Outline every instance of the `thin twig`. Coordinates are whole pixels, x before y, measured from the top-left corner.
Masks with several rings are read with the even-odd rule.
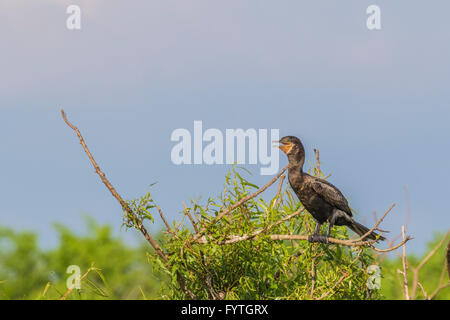
[[[311,276],[312,280],[311,281],[311,286],[310,297],[312,298],[314,295],[316,279],[315,261],[315,255],[312,259],[311,268]]]
[[[332,238],[327,238],[329,244],[337,244],[347,246],[366,246],[370,247],[374,250],[380,252],[387,252],[395,250],[413,238],[408,236],[400,243],[396,246],[391,248],[385,249],[380,249],[373,247],[374,242],[375,240],[358,241],[350,240],[344,240]],[[243,241],[252,240],[256,238],[259,234],[255,236],[254,234],[238,236],[236,235],[228,236],[230,237],[226,240],[216,242],[209,240],[204,236],[196,240],[197,243],[202,244],[214,243],[218,245],[227,245]],[[274,241],[279,240],[289,240],[308,241],[310,240],[308,235],[297,235],[275,234],[266,235],[267,238]]]
[[[407,273],[406,254],[406,247],[404,243],[403,248],[402,260],[403,270],[403,274],[404,290],[405,298],[406,300],[410,300]],[[406,227],[402,226],[402,236],[403,242],[405,239],[405,228]]]
[[[428,254],[419,264],[418,266],[414,268],[414,267],[411,268],[413,273],[413,280],[412,291],[411,295],[412,299],[415,299],[418,284],[419,280],[419,273],[420,271],[423,267],[430,259],[441,247],[442,245],[446,240],[450,232],[447,232],[447,233],[443,238]],[[441,273],[440,281],[439,284],[441,284],[443,278]],[[444,261],[444,265],[445,267],[445,263]]]
[[[447,282],[449,283],[439,285],[436,289],[428,298],[428,300],[430,300],[434,299],[439,292],[443,289],[449,287],[450,287],[450,282]]]
[[[421,290],[425,300],[428,300],[428,296],[424,288],[420,282],[417,282],[417,284],[420,288]]]
[[[419,270],[424,266],[426,262],[428,262],[431,257],[436,253],[445,241],[450,233],[450,231],[446,233],[446,234],[443,238],[433,250],[429,252],[429,253],[420,263],[417,267],[416,269],[420,269]]]
[[[321,300],[325,298],[330,295],[333,291],[345,278],[349,276],[348,274],[344,273],[343,274],[340,278],[333,286],[330,290],[325,293],[320,297],[316,300]]]
[[[180,222],[175,228],[175,232],[178,232],[179,228],[183,225],[184,220],[186,216],[186,212],[184,212],[183,216]]]
[[[319,153],[319,149],[314,149],[315,156],[316,160],[316,176],[320,178],[321,174],[320,164]]]
[[[191,215],[189,211],[189,210],[184,202],[183,203],[184,209],[189,218],[190,221],[193,226],[195,232],[198,233],[199,231],[196,224]]]
[[[281,202],[279,198],[280,197],[283,183],[286,177],[287,176],[283,174],[280,179],[278,188],[277,193],[275,197],[274,203],[272,207],[273,208],[275,208],[275,206],[279,207],[279,205]]]
[[[377,228],[386,216],[392,209],[395,205],[395,203],[393,203],[390,207],[385,213],[377,222],[374,227],[367,232],[363,235],[357,239],[355,240],[358,241],[362,240],[369,235],[374,231],[378,229]]]
[[[165,225],[167,229],[171,234],[175,234],[173,230],[172,230],[170,226],[167,222],[160,207],[161,206],[157,206],[157,208],[161,218]]]
[[[382,249],[376,248],[372,246],[372,249],[378,252],[383,253],[390,252],[395,250],[399,248],[405,244],[409,241],[413,239],[415,239],[414,238],[410,236],[406,236],[406,238],[400,242],[400,243],[395,246],[390,246],[386,249]]]
[[[360,248],[356,257],[349,266],[351,266],[357,262],[363,250],[364,249]]]

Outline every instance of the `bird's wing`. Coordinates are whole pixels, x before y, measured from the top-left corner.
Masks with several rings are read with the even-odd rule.
[[[350,216],[352,216],[351,210],[346,199],[339,190],[335,186],[328,182],[324,180],[315,178],[311,183],[313,189],[320,197],[331,205],[345,212]]]

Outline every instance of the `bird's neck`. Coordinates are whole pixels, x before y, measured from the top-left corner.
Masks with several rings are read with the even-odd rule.
[[[291,154],[293,155],[288,155],[289,165],[289,169],[292,169],[290,170],[295,171],[301,174],[303,174],[303,167],[305,159],[305,158],[304,154]]]

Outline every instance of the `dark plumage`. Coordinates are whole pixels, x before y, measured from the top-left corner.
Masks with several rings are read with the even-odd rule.
[[[371,230],[353,220],[351,210],[346,199],[338,189],[330,183],[322,179],[315,177],[303,172],[303,167],[305,159],[305,151],[301,142],[297,137],[291,136],[287,136],[280,140],[280,149],[287,155],[289,162],[288,177],[290,185],[305,208],[314,218],[317,222],[316,228],[314,234],[310,237],[310,241],[325,242],[330,235],[331,228],[335,225],[341,226],[345,225],[361,236]],[[325,237],[319,235],[321,225],[326,222],[329,222],[327,236]],[[373,240],[377,239],[382,240],[386,239],[373,231],[366,238]]]

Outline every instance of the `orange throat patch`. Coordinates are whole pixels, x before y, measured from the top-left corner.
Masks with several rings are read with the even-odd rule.
[[[293,144],[292,143],[288,143],[288,144],[283,145],[279,147],[285,154],[289,154],[289,153],[291,150],[293,146]]]

